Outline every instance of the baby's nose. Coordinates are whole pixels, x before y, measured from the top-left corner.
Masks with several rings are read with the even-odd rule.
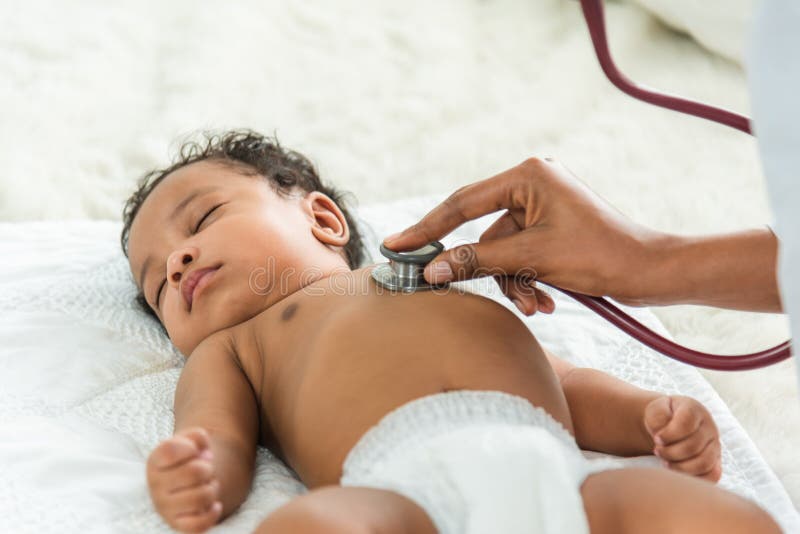
[[[193,250],[184,248],[184,249],[177,250],[170,255],[168,259],[168,277],[171,282],[176,284],[180,282],[186,265],[191,263],[197,259],[197,252]]]
[[[182,271],[177,271],[173,272],[172,277],[173,281],[178,282],[180,281],[182,275]],[[186,265],[192,261],[192,257],[188,254],[184,254],[181,261],[182,261],[182,265]]]

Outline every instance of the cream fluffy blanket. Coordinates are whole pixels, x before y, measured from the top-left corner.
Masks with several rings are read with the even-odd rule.
[[[21,2],[0,4],[0,220],[80,218],[116,219],[135,177],[152,166],[163,165],[176,139],[197,128],[249,127],[278,134],[284,144],[307,153],[319,166],[324,177],[351,191],[364,203],[429,193],[441,193],[508,168],[531,154],[554,154],[627,215],[660,229],[690,233],[721,231],[768,223],[770,219],[754,142],[741,134],[629,100],[607,84],[594,60],[576,2],[562,0],[426,1],[393,2],[317,1],[158,2],[151,0],[124,3],[83,0],[69,3]],[[647,84],[746,111],[748,107],[742,67],[706,51],[688,37],[671,31],[634,4],[608,5],[612,46],[620,65],[633,77]],[[794,448],[800,441],[800,407],[792,362],[762,371],[730,374],[703,372],[745,427],[794,500],[800,503],[800,468]],[[694,347],[722,352],[752,351],[784,339],[787,330],[781,317],[679,307],[654,310],[677,340]]]

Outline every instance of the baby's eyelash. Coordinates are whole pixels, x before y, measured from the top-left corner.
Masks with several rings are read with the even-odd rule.
[[[209,210],[198,222],[195,228],[194,233],[197,233],[204,220],[214,211],[222,205],[223,204],[218,204]]]
[[[162,291],[163,288],[166,283],[166,278],[165,278],[162,283],[159,287],[156,297],[156,308],[160,308],[160,298]]]

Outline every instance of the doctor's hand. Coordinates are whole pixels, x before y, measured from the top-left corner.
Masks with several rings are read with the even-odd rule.
[[[480,237],[480,242],[458,246],[443,252],[425,268],[425,279],[432,283],[463,280],[486,275],[494,276],[505,295],[514,301],[524,314],[531,315],[538,311],[553,312],[554,304],[551,298],[530,282],[538,280],[566,289],[597,296],[608,295],[626,304],[638,304],[637,297],[643,293],[639,276],[646,268],[649,252],[662,235],[631,221],[604,201],[563,166],[549,159],[532,158],[500,174],[458,189],[416,224],[384,240],[386,247],[398,251],[414,249],[441,238],[465,222],[502,209],[507,210]]]

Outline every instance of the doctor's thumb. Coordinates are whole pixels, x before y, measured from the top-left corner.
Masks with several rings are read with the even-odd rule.
[[[476,270],[480,267],[478,257],[479,252],[477,249],[478,245],[470,244],[456,247],[445,251],[429,263],[424,270],[424,276],[429,283],[438,284],[454,281],[465,280],[472,278]]]
[[[507,257],[509,252],[514,250],[513,243],[508,243],[509,237],[484,242],[462,245],[444,251],[427,265],[424,271],[424,277],[430,284],[439,284],[447,282],[452,282],[493,275],[504,276],[514,276],[521,266],[513,265],[515,259]]]

